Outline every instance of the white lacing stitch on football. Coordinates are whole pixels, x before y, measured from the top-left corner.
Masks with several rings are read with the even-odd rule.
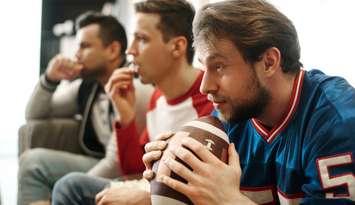
[[[227,142],[229,142],[228,137],[226,133],[220,129],[212,125],[205,122],[197,121],[192,121],[187,123],[183,126],[189,126],[204,130],[221,138]]]

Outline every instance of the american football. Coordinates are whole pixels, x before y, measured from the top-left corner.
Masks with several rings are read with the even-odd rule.
[[[167,157],[175,158],[169,150],[174,149],[181,144],[181,139],[185,137],[191,137],[195,139],[201,143],[210,151],[221,160],[226,163],[228,155],[228,146],[229,142],[228,137],[223,128],[222,124],[216,117],[210,116],[205,116],[187,123],[173,136],[169,139],[167,148],[164,152],[162,158]],[[151,195],[152,205],[189,205],[193,203],[184,195],[159,182],[152,180],[151,183]],[[163,163],[158,163],[161,161],[156,161],[153,166],[153,171],[158,175],[167,175],[171,177],[181,181],[186,182],[185,180],[173,172]],[[178,161],[182,162],[181,160],[177,159]]]

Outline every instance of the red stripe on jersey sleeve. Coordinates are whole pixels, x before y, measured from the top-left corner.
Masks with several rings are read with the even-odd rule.
[[[142,160],[143,153],[143,148],[141,144],[140,145],[139,135],[137,132],[135,121],[132,121],[129,125],[123,128],[121,127],[119,122],[115,122],[115,130],[117,142],[118,152],[117,151],[118,156],[117,156],[120,160],[120,164],[122,172],[125,175],[135,174],[140,173],[144,171],[145,167]]]

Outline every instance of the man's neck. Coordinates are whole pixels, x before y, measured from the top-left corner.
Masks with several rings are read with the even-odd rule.
[[[97,81],[104,87],[105,85],[108,81],[115,69],[119,68],[121,65],[123,61],[124,60],[120,58],[116,60],[115,60],[111,63],[109,63],[105,69],[105,70],[100,77],[98,77]]]
[[[168,100],[174,99],[186,93],[191,87],[195,81],[198,75],[199,71],[195,69],[190,65],[186,63],[180,63],[182,64],[178,64],[176,68],[171,68],[172,72],[170,72],[169,76],[166,76],[157,86]]]
[[[278,79],[273,79],[273,86],[269,87],[270,97],[270,101],[266,107],[263,113],[257,119],[264,125],[268,127],[273,127],[279,123],[285,116],[288,111],[291,99],[292,101],[292,94],[294,82],[296,75],[283,75],[278,77]]]

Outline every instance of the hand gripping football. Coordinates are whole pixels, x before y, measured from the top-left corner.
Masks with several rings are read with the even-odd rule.
[[[184,137],[191,137],[195,139],[201,143],[218,158],[227,164],[228,150],[228,146],[229,142],[227,134],[224,131],[222,123],[216,118],[212,116],[206,116],[187,123],[171,138],[169,140],[167,149],[163,153],[162,158],[167,157],[175,158],[174,157],[169,150],[174,149],[181,144],[181,139]],[[193,203],[184,195],[172,189],[164,184],[160,183],[155,180],[151,180],[151,199],[152,205],[189,205]],[[161,175],[166,175],[170,176],[175,179],[179,180],[186,183],[186,181],[182,178],[170,170],[164,163],[160,163],[160,161],[158,161],[153,164],[153,170],[156,174],[156,176]],[[180,159],[176,160],[184,164]]]

